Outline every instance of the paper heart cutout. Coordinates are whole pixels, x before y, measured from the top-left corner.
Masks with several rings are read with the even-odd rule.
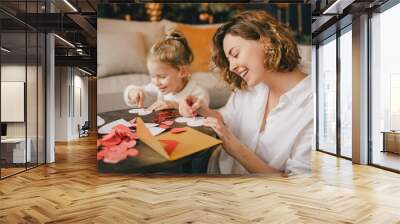
[[[169,126],[164,124],[160,124],[159,127],[164,129],[168,129],[171,127]]]
[[[127,155],[133,157],[137,156],[138,154],[139,156],[139,151],[137,149],[133,148],[129,149],[126,151],[126,153]]]
[[[176,134],[181,133],[186,131],[186,128],[182,127],[183,128],[175,128],[171,129],[170,133]]]
[[[174,124],[174,121],[172,120],[168,120],[161,123],[168,126],[170,126]]]
[[[171,155],[174,149],[175,149],[179,142],[175,140],[159,140],[163,145],[165,150],[169,156],[170,155]]]

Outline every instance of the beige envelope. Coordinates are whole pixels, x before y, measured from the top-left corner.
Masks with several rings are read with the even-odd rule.
[[[157,136],[153,136],[145,125],[143,121],[140,117],[137,117],[136,122],[136,128],[139,138],[143,142],[155,151],[164,157],[169,160],[176,160],[195,153],[209,148],[213,146],[221,143],[221,141],[189,127],[185,127],[186,131],[181,133],[175,134],[168,132],[162,134]],[[164,148],[162,144],[159,140],[174,140],[178,142],[178,144],[172,153],[168,155]]]

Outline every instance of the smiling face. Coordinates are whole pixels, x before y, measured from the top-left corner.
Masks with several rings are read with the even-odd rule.
[[[265,53],[261,43],[255,40],[247,40],[239,36],[235,36],[227,33],[223,41],[223,48],[225,55],[229,62],[229,70],[243,79],[249,87],[254,86],[262,82],[267,72],[264,66],[264,58]]]
[[[184,69],[185,68],[177,69],[165,63],[153,60],[148,60],[147,65],[151,78],[151,82],[158,88],[161,93],[166,94],[171,93],[175,94],[179,92],[184,88],[185,82],[185,78],[187,75]]]
[[[246,87],[253,86],[260,82],[260,80],[266,81],[270,79],[272,74],[279,72],[280,73],[290,72],[296,69],[301,60],[298,50],[297,45],[289,29],[263,10],[248,10],[240,13],[232,17],[232,19],[218,28],[213,37],[213,50],[212,61],[222,77],[229,85],[235,89],[246,89]]]

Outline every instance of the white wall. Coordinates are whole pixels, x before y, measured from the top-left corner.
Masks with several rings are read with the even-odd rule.
[[[88,78],[86,77],[80,76],[83,74],[79,72],[77,75],[77,70],[74,70],[74,81],[73,85],[74,87],[74,91],[73,92],[74,96],[72,96],[74,102],[71,102],[71,106],[74,105],[74,106],[71,111],[72,111],[72,125],[71,123],[72,129],[72,138],[75,138],[74,139],[79,137],[78,128],[77,130],[78,123],[81,127],[85,122],[86,121],[88,121]],[[78,93],[77,90],[80,90],[80,98]],[[81,107],[80,110],[82,111],[79,111],[79,107]]]
[[[45,90],[43,89],[44,85],[44,75],[41,67],[20,65],[16,64],[1,65],[1,81],[18,81],[26,83],[26,105],[21,108],[24,114],[26,111],[27,119],[23,122],[7,122],[7,138],[25,138],[25,134],[30,141],[31,154],[34,162],[36,162],[36,158],[38,158],[40,163],[44,163],[44,153],[45,148],[44,135],[45,134],[44,127],[45,123],[44,112],[44,94]],[[13,110],[9,108],[1,108],[2,111]],[[8,96],[2,96],[3,98]]]
[[[1,68],[1,81],[17,81],[26,82],[25,78],[26,72],[26,67],[21,65],[3,65]],[[25,122],[7,122],[7,137],[25,137]],[[27,102],[34,102],[33,98],[36,98],[36,89],[28,89],[27,96],[28,97]],[[28,122],[35,120],[36,122],[36,114],[27,113]],[[36,67],[28,66],[27,69],[28,74],[36,73]],[[7,110],[7,108],[1,108],[1,110]],[[36,82],[32,83],[28,83],[31,84],[36,85]],[[28,128],[34,126],[32,125],[28,125]],[[35,91],[31,93],[29,90]],[[36,107],[36,103],[35,105],[29,105]],[[29,134],[29,129],[28,132]]]
[[[68,125],[69,113],[68,109],[70,104],[68,103],[69,99],[68,91],[70,81],[69,70],[67,67],[56,67],[55,70],[55,141],[68,141],[68,135],[69,123]]]
[[[20,81],[25,82],[25,76],[26,72],[25,70],[25,66],[19,65],[2,65],[1,68],[1,81]],[[9,122],[11,123],[7,123],[7,137],[25,137],[25,123],[23,122]],[[1,108],[1,110],[7,110],[7,108]],[[33,69],[30,67],[28,67],[28,70]]]
[[[88,119],[88,80],[79,70],[69,67],[56,67],[56,77],[55,110],[56,129],[55,136],[55,141],[68,141],[78,138],[78,124],[83,125]],[[77,98],[77,90],[80,89],[80,96],[82,113],[79,113],[77,106],[79,98]]]

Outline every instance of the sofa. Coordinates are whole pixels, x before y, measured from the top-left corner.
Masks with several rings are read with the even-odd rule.
[[[158,40],[162,38],[165,33],[172,29],[177,29],[184,33],[193,51],[195,59],[191,66],[192,74],[192,78],[201,86],[207,90],[210,96],[210,108],[220,108],[226,103],[231,93],[231,91],[218,75],[210,71],[209,67],[211,52],[211,42],[212,36],[220,24],[202,25],[190,25],[177,23],[166,20],[155,22],[148,22],[128,21],[98,18],[97,25],[98,34],[97,55],[98,67],[97,84],[97,109],[98,113],[124,109],[128,108],[123,99],[122,94],[126,86],[131,84],[140,85],[144,85],[150,82],[150,77],[148,74],[146,66],[146,57],[147,53],[153,44]],[[311,46],[303,46],[299,46],[302,59],[302,69],[309,74],[310,69],[311,55]],[[148,98],[144,100],[147,107],[156,99]]]

